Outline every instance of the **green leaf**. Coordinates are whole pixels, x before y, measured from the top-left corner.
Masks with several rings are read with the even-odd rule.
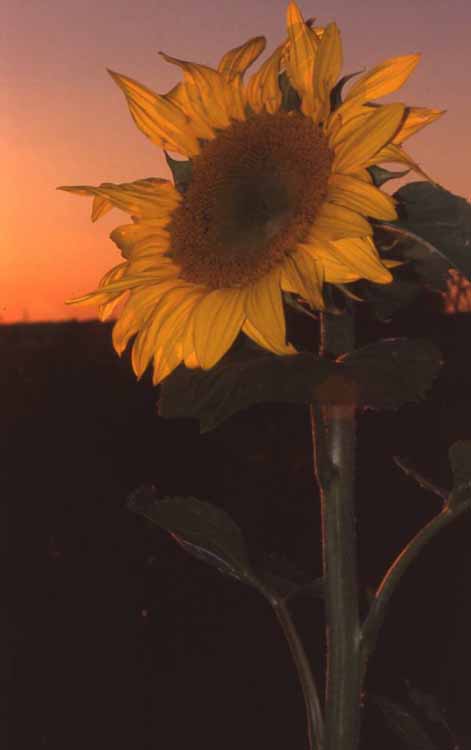
[[[418,283],[407,279],[394,278],[390,284],[377,284],[364,280],[355,283],[354,290],[357,294],[365,300],[372,309],[377,319],[383,322],[389,322],[393,314],[411,304],[419,295],[423,290]]]
[[[241,333],[235,344],[216,365],[208,370],[188,369],[182,364],[171,373],[161,384],[158,408],[160,416],[164,418],[195,418],[200,421],[200,433],[205,433],[215,428],[232,415],[257,403],[277,402],[310,404],[314,397],[314,389],[332,375],[341,372],[342,368],[335,363],[306,352],[283,356],[274,354],[257,346]]]
[[[403,171],[395,172],[373,165],[374,166],[366,167],[373,179],[373,182],[376,187],[379,187],[391,179],[397,179],[402,177],[406,175],[411,171],[410,169]]]
[[[175,186],[180,193],[184,194],[187,190],[192,178],[192,164],[191,160],[174,160],[165,150],[164,152],[167,163],[171,170]]]
[[[385,409],[397,409],[405,403],[416,402],[430,389],[442,363],[440,352],[433,343],[425,339],[410,340],[403,338],[392,338],[379,341],[356,350],[339,358],[337,361],[343,363],[348,374],[359,386],[359,401],[363,408],[376,410]]]
[[[217,568],[220,572],[255,586],[256,580],[252,572],[242,534],[239,528],[226,512],[206,502],[201,501],[193,497],[167,497],[159,499],[154,487],[141,487],[128,498],[128,508],[145,517],[168,532],[191,555]]]
[[[438,750],[437,745],[433,742],[415,717],[406,709],[400,705],[382,696],[374,696],[373,701],[381,710],[388,726],[404,743],[409,750]]]
[[[443,188],[424,181],[411,183],[400,188],[393,196],[399,201],[398,211],[400,219],[396,222],[377,224],[384,233],[390,231],[391,237],[399,240],[393,254],[403,260],[412,261],[414,269],[423,283],[438,291],[445,291],[449,267],[454,267],[470,280],[471,276],[471,204],[463,198],[448,191]],[[398,233],[394,229],[402,229],[417,236],[418,240]],[[419,240],[425,240],[425,244]]]

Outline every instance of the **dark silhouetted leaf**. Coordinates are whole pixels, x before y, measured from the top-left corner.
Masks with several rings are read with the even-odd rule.
[[[409,305],[420,295],[423,290],[420,284],[414,281],[407,279],[396,278],[389,284],[377,284],[364,280],[357,282],[353,285],[355,292],[370,305],[377,319],[383,322],[387,322],[391,320],[393,314]]]
[[[382,409],[396,409],[406,403],[418,401],[432,385],[442,363],[440,352],[433,343],[425,339],[410,340],[403,338],[385,339],[356,350],[339,358],[338,361],[344,364],[348,373],[360,388],[359,400],[363,407],[377,410]]]
[[[188,552],[199,559],[215,567],[221,572],[248,583],[255,584],[255,578],[252,572],[242,534],[239,528],[226,512],[210,504],[191,497],[167,497],[159,499],[153,487],[141,487],[128,498],[128,508],[145,517],[171,534],[174,539]]]
[[[305,352],[284,356],[276,355],[251,343],[242,333],[238,346],[233,347],[211,370],[189,369],[181,365],[162,382],[158,407],[160,416],[164,418],[195,418],[199,420],[201,434],[209,431],[237,412],[258,403],[276,402],[309,404],[313,400],[315,387],[342,369],[336,363]]]
[[[404,171],[394,172],[374,165],[367,168],[373,179],[373,182],[376,187],[379,187],[391,179],[397,179],[402,177],[406,175],[412,170],[409,169]]]
[[[392,196],[399,201],[398,212],[400,217],[398,221],[389,223],[375,223],[378,227],[380,236],[385,236],[389,233],[392,240],[399,239],[394,250],[394,257],[412,262],[414,269],[423,283],[437,291],[445,291],[449,267],[454,267],[470,280],[471,276],[471,205],[465,199],[426,181],[410,183],[403,186]],[[403,229],[426,241],[427,246],[418,240],[396,233],[394,229]],[[379,240],[378,248],[381,253],[381,247],[383,243]],[[375,243],[379,236],[375,233]]]
[[[405,747],[409,748],[409,750],[439,750],[438,746],[434,743],[418,721],[408,710],[392,701],[382,696],[374,696],[373,701],[381,709],[387,725],[403,742]]]
[[[176,188],[180,193],[185,193],[191,181],[192,173],[192,162],[189,160],[174,160],[165,150],[164,152],[167,163],[171,170]]]

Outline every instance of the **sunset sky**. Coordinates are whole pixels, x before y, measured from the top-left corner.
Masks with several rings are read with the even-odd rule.
[[[267,50],[248,72],[255,70],[284,38],[287,0],[208,0],[112,1],[108,0],[50,0],[46,3],[7,0],[2,19],[2,96],[2,206],[5,212],[0,239],[0,322],[96,318],[95,307],[66,307],[64,300],[93,290],[104,272],[121,261],[119,251],[107,236],[114,227],[129,221],[127,215],[115,209],[93,225],[90,220],[92,200],[56,190],[57,186],[131,181],[147,177],[170,177],[162,152],[137,129],[131,118],[123,95],[105,69],[110,68],[139,81],[159,93],[165,93],[182,79],[178,68],[165,62],[156,52],[216,67],[224,52],[259,34],[267,38]],[[373,0],[301,0],[299,4],[305,18],[315,16],[317,26],[335,21],[341,30],[344,54],[343,75],[374,66],[389,57],[419,52],[423,57],[409,80],[399,91],[378,101],[446,109],[448,113],[407,141],[406,150],[443,187],[467,198],[471,196],[470,93],[471,54],[469,43],[471,4],[468,0],[455,0],[450,4],[425,0],[398,0],[390,3]],[[392,193],[405,182],[420,179],[414,174],[386,184],[385,191]],[[401,170],[401,165],[385,164],[388,169]]]

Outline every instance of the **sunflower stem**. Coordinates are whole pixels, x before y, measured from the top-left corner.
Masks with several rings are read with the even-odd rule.
[[[328,402],[314,402],[311,411],[315,474],[320,491],[327,650],[325,700],[325,750],[354,750],[358,747],[360,728],[361,696],[360,629],[359,618],[354,503],[355,403],[337,403],[335,397]],[[354,325],[352,313],[347,310],[342,316],[332,316],[326,313],[321,313],[321,336],[320,355],[336,357],[354,348]]]

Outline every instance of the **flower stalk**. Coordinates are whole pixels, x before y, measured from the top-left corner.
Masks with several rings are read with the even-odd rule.
[[[319,403],[311,407],[315,472],[321,500],[323,564],[326,620],[327,652],[325,702],[325,750],[356,750],[359,740],[361,700],[360,640],[354,506],[355,404],[347,398],[340,404],[334,396],[332,403]],[[321,356],[332,355],[337,356],[353,349],[353,317],[347,312],[340,317],[321,314]]]

